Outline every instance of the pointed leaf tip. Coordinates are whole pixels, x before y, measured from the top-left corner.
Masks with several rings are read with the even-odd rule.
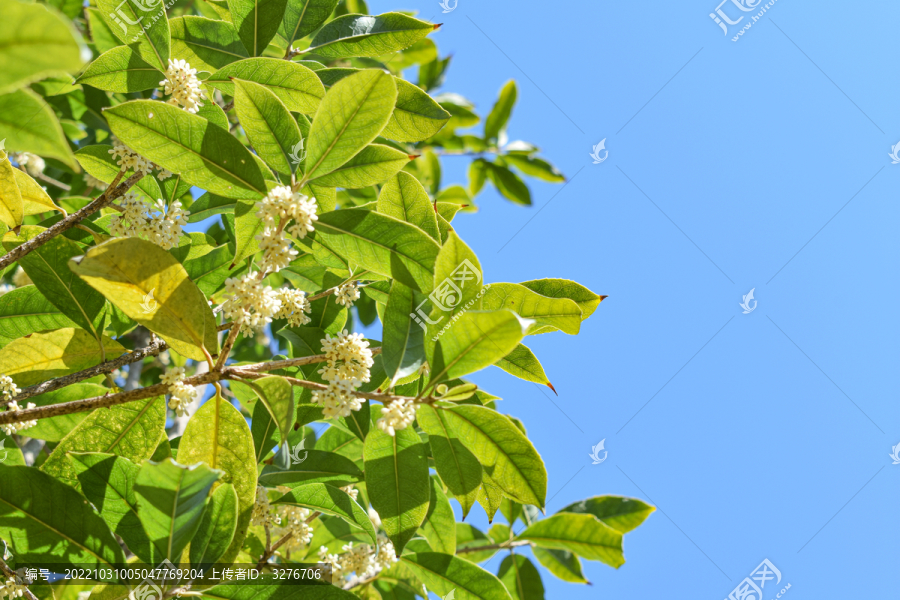
[[[553,391],[554,391],[554,394],[558,396],[558,393],[552,383],[548,382],[546,385]]]
[[[420,155],[408,155],[409,160],[414,160],[420,157]]]
[[[440,28],[443,24],[444,23],[439,23],[441,24],[435,24],[433,25],[433,29],[436,30]]]

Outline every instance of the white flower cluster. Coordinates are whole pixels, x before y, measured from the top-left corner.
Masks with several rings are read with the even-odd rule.
[[[311,515],[311,511],[305,508],[295,506],[283,505],[278,507],[278,520],[281,526],[274,531],[274,535],[278,537],[282,537],[288,533],[293,534],[282,547],[287,552],[293,552],[305,548],[311,540],[313,535],[313,528],[308,525],[306,521]]]
[[[27,171],[27,173],[33,177],[37,177],[42,174],[46,166],[44,159],[37,155],[27,152],[21,152],[14,155],[16,162]]]
[[[335,292],[336,298],[336,302],[344,306],[349,307],[360,297],[358,282],[354,281],[341,284]]]
[[[373,366],[372,352],[368,347],[368,343],[359,332],[351,334],[346,330],[332,338],[329,333],[321,343],[326,357],[326,365],[318,371],[322,378],[329,383],[327,389],[313,392],[313,402],[323,405],[325,418],[349,416],[351,412],[360,410],[362,406],[361,401],[353,393],[361,384],[370,380],[369,369]]]
[[[310,322],[310,317],[306,314],[310,312],[310,304],[304,292],[288,288],[281,288],[276,291],[278,298],[281,302],[281,306],[274,318],[287,319],[290,326],[301,326]]]
[[[410,399],[400,398],[381,408],[381,416],[376,423],[380,429],[391,436],[394,436],[396,431],[402,430],[412,424],[416,417],[416,404]]]
[[[168,100],[169,104],[183,107],[187,112],[196,113],[203,104],[199,101],[205,97],[204,92],[201,87],[201,82],[196,76],[197,71],[191,67],[186,61],[179,59],[169,59],[165,79],[158,84],[164,87],[165,94],[173,96]]]
[[[269,503],[266,488],[263,486],[257,486],[256,495],[256,500],[251,513],[251,524],[257,526],[270,526],[280,523],[280,518],[275,515]]]
[[[388,568],[398,561],[393,544],[385,535],[379,533],[377,546],[362,544],[355,546],[352,542],[342,547],[344,553],[340,555],[329,553],[327,547],[321,546],[318,553],[321,562],[331,563],[333,580],[337,585],[341,585],[341,579],[355,572],[358,578],[364,578],[375,574],[384,569]]]
[[[0,391],[9,411],[17,411],[22,410],[18,402],[12,399],[21,392],[9,376],[0,376]],[[24,421],[24,422],[5,424],[0,427],[7,435],[12,435],[20,431],[37,425],[37,420]],[[29,402],[26,406],[27,409],[35,408],[36,404]]]
[[[339,488],[346,493],[355,501],[357,500],[359,492],[352,484],[347,486]]]
[[[298,252],[292,248],[289,240],[285,239],[283,231],[286,230],[292,235],[302,240],[309,232],[314,230],[313,224],[318,218],[316,212],[317,207],[315,199],[293,191],[289,186],[277,186],[271,190],[263,200],[256,203],[257,212],[256,216],[264,221],[264,231],[256,237],[263,255],[259,265],[263,270],[276,272],[286,267]],[[292,225],[287,226],[290,221],[294,221]]]
[[[226,292],[232,296],[223,303],[223,311],[226,318],[239,325],[243,334],[249,336],[260,332],[278,314],[282,307],[282,302],[277,291],[268,286],[263,286],[260,281],[258,272],[252,271],[240,278],[228,278],[225,283]]]
[[[182,210],[182,203],[176,200],[168,208],[162,199],[157,200],[156,204],[151,208],[133,193],[129,192],[123,197],[122,206],[124,212],[114,217],[111,223],[110,231],[114,236],[135,237],[145,239],[167,250],[177,246],[181,238],[186,235],[183,230],[190,212]]]
[[[121,169],[134,171],[136,173],[150,174],[156,165],[132,150],[116,138],[113,138],[113,149],[108,151],[114,158]]]
[[[11,577],[6,580],[5,584],[0,585],[0,599],[4,598],[8,598],[10,599],[23,597],[27,589],[27,585],[21,585],[16,583],[15,577]]]
[[[84,177],[85,184],[90,188],[94,188],[101,189],[106,188],[108,184],[98,179],[85,172]]]
[[[180,418],[189,414],[189,406],[197,399],[197,390],[192,386],[188,385],[183,382],[185,378],[185,371],[183,367],[168,368],[164,374],[160,376],[161,381],[169,386],[168,390],[171,395],[168,405]]]

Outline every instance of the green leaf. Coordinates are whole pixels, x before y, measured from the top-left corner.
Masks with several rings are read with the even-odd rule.
[[[410,155],[385,145],[371,144],[363,149],[343,165],[327,174],[313,179],[311,183],[327,187],[339,187],[347,189],[358,189],[385,182],[399,172],[411,159]]]
[[[302,485],[313,483],[327,483],[333,486],[341,487],[358,482],[363,479],[363,474],[353,461],[334,453],[315,450],[307,450],[307,458],[299,464],[294,464],[288,469],[281,469],[271,465],[264,468],[259,477],[259,484],[271,487],[282,485],[293,488]]]
[[[424,188],[415,177],[404,171],[400,171],[386,182],[382,188],[377,201],[377,208],[378,212],[415,225],[430,235],[435,241],[440,241],[437,218],[434,209]]]
[[[563,550],[548,549],[537,546],[532,548],[532,552],[537,560],[555,576],[567,582],[587,584],[591,583],[584,576],[582,570],[581,563],[578,557],[569,551]]]
[[[451,317],[461,310],[473,309],[478,310],[483,307],[479,297],[482,293],[483,273],[480,262],[474,252],[458,236],[454,231],[450,231],[440,251],[435,264],[434,284],[439,301],[431,300],[436,304],[434,312],[441,311],[441,316]],[[439,302],[443,306],[436,306]]]
[[[539,294],[520,284],[508,283],[493,283],[483,296],[483,305],[485,309],[492,310],[508,309],[514,311],[522,317],[534,320],[537,327],[549,327],[560,330],[568,334],[574,335],[579,332],[582,319],[582,310],[575,302],[566,298],[550,298]]]
[[[430,447],[436,470],[451,494],[460,502],[464,519],[475,503],[482,480],[482,468],[476,457],[465,447],[456,431],[452,428],[446,411],[441,411],[427,404],[419,404],[417,410],[418,425],[428,434]]]
[[[28,437],[54,442],[60,441],[89,415],[85,412],[38,419],[36,426],[28,428],[27,433]],[[31,399],[37,406],[45,406],[100,396],[110,391],[106,387],[92,383],[79,383],[41,394]]]
[[[407,48],[425,37],[434,30],[436,26],[400,13],[390,12],[375,16],[353,14],[341,16],[328,23],[314,37],[307,52],[326,58],[376,57]]]
[[[329,584],[319,585],[297,585],[295,581],[274,580],[272,576],[265,575],[255,582],[239,582],[231,584],[221,584],[203,592],[203,597],[215,600],[359,600],[357,596],[334,585]]]
[[[253,154],[228,132],[201,117],[165,103],[149,100],[137,100],[120,104],[104,112],[111,128],[121,141],[143,156],[170,171],[181,174],[191,184],[213,193],[231,198],[258,199],[267,193],[264,176]]]
[[[495,363],[495,365],[507,372],[523,380],[550,386],[552,386],[546,375],[540,362],[531,350],[522,344],[518,344],[514,350],[504,357]]]
[[[514,600],[544,600],[544,589],[539,572],[532,562],[525,556],[520,554],[510,554],[501,562],[498,572],[498,577],[505,586]]]
[[[286,440],[293,427],[296,415],[296,407],[293,392],[293,387],[284,377],[274,376],[268,376],[255,381],[247,383],[255,392],[274,420],[279,430],[281,440]],[[289,449],[285,448],[279,454],[285,462],[283,466],[288,467]]]
[[[104,182],[112,182],[121,169],[109,152],[113,147],[108,145],[89,145],[79,149],[75,156],[78,162],[87,173]],[[138,180],[130,191],[134,192],[153,203],[164,197],[155,177],[145,176]],[[135,173],[129,170],[122,176],[122,181],[126,180]]]
[[[235,104],[241,124],[256,152],[264,160],[277,172],[288,175],[296,170],[298,164],[291,160],[291,156],[302,143],[302,137],[297,123],[291,116],[287,108],[275,94],[264,86],[251,81],[234,80],[235,96]]]
[[[511,600],[509,593],[497,577],[477,565],[456,556],[433,552],[435,553],[418,553],[408,554],[400,557],[401,562],[410,568],[428,589],[443,597],[455,590],[454,600]]]
[[[135,45],[138,51],[145,61],[161,70],[166,71],[170,54],[170,29],[164,8],[160,6],[159,12],[150,13],[142,7],[138,10],[137,3],[129,2],[122,3],[117,0],[97,0],[97,5],[103,18],[115,36],[125,45]]]
[[[29,4],[8,0],[1,0],[0,8],[3,18],[0,22],[0,40],[4,40],[0,48],[0,93],[7,92],[52,75],[78,71],[83,63],[82,51],[87,49],[70,23],[40,4]]]
[[[0,480],[4,481],[0,489],[0,537],[11,543],[11,551],[22,564],[51,561],[62,566],[69,565],[82,568],[108,568],[125,562],[124,554],[108,527],[87,501],[73,489],[33,467],[0,465]]]
[[[517,428],[509,418],[486,407],[473,405],[463,405],[448,409],[440,410],[441,416],[448,429],[453,432],[467,449],[477,457],[491,483],[499,488],[505,496],[518,502],[543,507],[546,496],[547,473],[542,459],[526,436]]]
[[[71,270],[106,297],[130,318],[158,334],[176,351],[188,358],[201,361],[205,360],[204,349],[212,355],[218,352],[217,330],[214,316],[201,291],[191,282],[185,269],[172,255],[153,243],[136,238],[120,238],[111,240],[89,250],[86,255],[70,262]]]
[[[0,372],[13,378],[19,387],[28,386],[94,366],[102,362],[104,358],[111,359],[120,355],[126,350],[117,342],[105,336],[101,338],[103,346],[102,350],[96,338],[83,329],[64,328],[53,331],[33,334],[29,337],[16,339],[0,350]]]
[[[71,452],[97,452],[115,454],[128,459],[135,463],[148,459],[154,454],[165,428],[166,410],[164,398],[159,396],[103,409],[94,410],[59,443],[41,467],[42,471],[78,488],[77,471],[66,455]]]
[[[320,104],[310,130],[306,168],[306,178],[310,179],[329,173],[345,163],[375,139],[389,121],[397,96],[397,89],[392,76],[376,69],[366,69],[343,79],[329,90]]]
[[[281,24],[278,29],[278,33],[286,40],[288,46],[292,45],[294,41],[304,38],[320,27],[332,14],[339,0],[288,0],[284,16]]]
[[[504,498],[502,490],[493,481],[486,470],[482,476],[482,484],[478,494],[477,501],[484,509],[488,518],[488,522],[492,523],[496,513],[500,508]]]
[[[10,229],[18,227],[23,224],[24,212],[24,207],[20,189],[17,183],[15,173],[18,169],[13,167],[5,151],[0,151],[0,221]]]
[[[397,281],[393,281],[385,310],[382,318],[383,324],[383,347],[382,358],[385,370],[392,387],[400,380],[418,371],[424,361],[424,330],[413,318],[418,304],[423,301],[412,289]]]
[[[245,48],[253,56],[261,56],[278,29],[285,11],[286,0],[228,0],[228,5],[231,15],[231,19]]]
[[[521,285],[543,296],[554,298],[566,298],[575,301],[582,310],[582,320],[587,319],[607,296],[598,295],[587,288],[573,281],[562,279],[541,279],[522,282]]]
[[[257,402],[254,406],[251,418],[251,431],[254,441],[255,455],[257,464],[261,463],[266,457],[280,441],[279,426],[273,418],[265,404],[261,402]],[[232,383],[231,386],[232,391],[241,386],[237,386]]]
[[[24,466],[26,465],[23,453],[12,436],[6,434],[0,429],[0,456],[4,457],[2,464],[8,467],[15,466]]]
[[[507,154],[503,156],[503,160],[508,163],[517,168],[527,175],[538,178],[542,180],[555,183],[565,182],[565,176],[554,166],[541,158],[525,156],[516,154]]]
[[[225,471],[222,482],[233,485],[238,498],[238,516],[236,532],[232,543],[220,559],[222,563],[231,563],[240,551],[250,523],[252,510],[256,497],[256,482],[257,472],[252,435],[244,417],[228,402],[216,395],[205,403],[189,421],[178,447],[177,459],[180,464],[204,463],[211,468]]]
[[[340,517],[352,526],[365,532],[371,539],[373,543],[377,542],[376,531],[369,518],[366,511],[344,491],[336,487],[322,483],[314,483],[296,487],[271,503],[277,505],[285,504],[305,507],[322,513]]]
[[[230,126],[227,115],[225,113],[218,105],[213,102],[207,102],[200,107],[196,114],[206,119],[211,123],[217,125],[223,129],[228,130]],[[188,189],[184,191],[190,190],[190,184],[185,184]]]
[[[105,91],[126,93],[158,88],[160,80],[165,78],[163,73],[143,60],[138,52],[132,46],[118,46],[100,56],[90,64],[88,68],[76,79],[76,83],[89,85]]]
[[[213,484],[221,478],[223,473],[202,464],[186,466],[175,463],[169,458],[159,463],[147,462],[142,465],[135,481],[134,490],[137,501],[139,517],[153,545],[154,551],[152,565],[167,559],[176,563],[180,562],[183,551],[197,532],[205,510],[205,503]]]
[[[63,236],[56,236],[30,253],[20,258],[19,262],[40,292],[64,314],[82,328],[91,332],[94,337],[98,338],[105,299],[70,271],[67,264],[70,259],[83,253],[82,246]],[[17,237],[11,232],[6,234],[3,239],[4,248],[9,251],[40,234],[45,229],[35,226],[25,226]]]
[[[238,499],[233,486],[226,483],[218,487],[212,495],[204,513],[196,534],[191,541],[189,553],[191,565],[196,568],[207,570],[216,564],[231,544],[237,526],[238,514]]]
[[[420,229],[402,221],[364,209],[345,209],[320,214],[313,233],[309,237],[324,244],[342,256],[351,260],[362,268],[395,279],[408,286],[427,293],[433,288],[434,264],[441,246]]]
[[[196,223],[217,214],[229,213],[234,211],[236,203],[234,199],[223,197],[207,192],[195,200],[195,201],[190,207],[191,214],[188,220],[191,223]]]
[[[457,551],[464,558],[470,562],[475,563],[481,563],[491,558],[497,553],[498,549],[494,548],[488,548],[487,550],[467,551],[468,549],[489,546],[494,543],[486,534],[468,523],[460,522],[456,522]]]
[[[48,194],[33,178],[19,169],[13,171],[15,182],[21,196],[25,216],[43,213],[49,210],[60,211]]]
[[[310,68],[299,64],[275,58],[251,58],[230,64],[222,68],[204,82],[228,95],[234,96],[234,85],[231,78],[255,82],[264,86],[278,97],[290,111],[305,114],[314,114],[325,95],[325,89],[320,80]]]
[[[426,354],[431,371],[430,385],[436,384],[442,381],[461,377],[493,364],[507,355],[515,349],[531,322],[508,310],[492,311],[470,311],[457,314],[454,321],[440,322],[436,325],[429,325],[428,336],[426,340]],[[438,331],[441,326],[445,327]]]
[[[648,516],[654,512],[656,508],[638,499],[618,496],[605,495],[594,497],[571,504],[559,511],[560,512],[591,514],[608,526],[624,534],[630,532],[644,522]]]
[[[507,168],[490,162],[484,162],[487,176],[503,196],[515,203],[520,205],[529,206],[532,204],[530,191],[526,185],[519,176]]]
[[[35,153],[43,157],[55,158],[77,171],[78,167],[59,121],[52,109],[41,97],[28,89],[20,89],[0,96],[0,139],[5,139],[7,148]]]
[[[485,121],[484,135],[485,139],[493,139],[498,137],[501,131],[505,129],[517,99],[517,87],[514,80],[510,80],[504,86],[501,91],[498,99]]]
[[[398,93],[395,109],[388,124],[381,134],[386,137],[401,142],[417,142],[427,140],[439,132],[449,120],[451,115],[426,93],[416,86],[404,80],[396,78]]]
[[[625,562],[622,550],[622,533],[606,525],[590,514],[558,513],[550,517],[537,521],[518,535],[517,539],[532,541],[539,546],[552,549],[567,550],[589,560],[596,560],[617,568]]]
[[[456,554],[456,539],[455,516],[451,505],[441,486],[440,480],[436,477],[431,477],[431,496],[425,520],[420,529],[422,533],[428,541],[431,548],[438,552],[449,554]]]
[[[121,537],[132,552],[145,561],[151,561],[151,542],[141,523],[137,511],[137,501],[134,491],[134,484],[140,469],[137,465],[125,458],[106,453],[92,452],[83,453],[75,452],[68,454],[68,460],[82,492],[87,499],[95,506],[112,531]]]
[[[232,265],[239,263],[244,259],[255,254],[259,251],[259,242],[255,237],[264,230],[264,221],[256,217],[257,210],[255,201],[244,199],[237,201],[234,210],[234,232],[235,244]]]
[[[413,427],[406,427],[391,436],[377,428],[371,431],[365,441],[364,456],[367,490],[370,502],[381,518],[383,527],[399,555],[408,541],[413,538],[426,517],[430,499],[430,482],[425,448]]]
[[[101,13],[97,8],[85,7],[84,9],[91,39],[96,47],[98,52],[103,53],[119,45],[119,41],[114,35],[109,27],[103,19]]]
[[[237,31],[231,23],[189,15],[170,19],[172,54],[186,60],[191,66],[199,71],[214,72],[231,63],[249,57],[240,39]]]

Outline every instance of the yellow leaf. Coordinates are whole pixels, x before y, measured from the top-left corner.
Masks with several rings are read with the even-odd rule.
[[[13,169],[15,181],[19,189],[23,206],[23,211],[25,216],[37,214],[45,212],[49,210],[61,211],[44,189],[31,177],[26,173],[18,169]]]
[[[14,171],[18,171],[11,164],[5,151],[0,150],[0,220],[12,230],[22,224],[24,215],[23,208],[23,202]]]
[[[85,256],[73,258],[69,263],[70,269],[131,318],[163,338],[176,352],[195,360],[206,360],[204,348],[211,354],[218,354],[217,329],[215,319],[204,295],[190,279],[185,269],[172,255],[153,243],[136,238],[118,238],[103,243],[90,249]]]
[[[92,334],[82,329],[70,328],[64,328],[53,331],[33,334],[13,341],[0,350],[0,374],[9,376],[21,387],[32,385],[57,377],[85,369],[99,364],[104,358],[97,340]],[[106,360],[117,357],[126,350],[119,343],[103,335],[102,342]]]

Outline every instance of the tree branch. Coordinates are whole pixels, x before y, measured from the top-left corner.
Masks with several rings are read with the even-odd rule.
[[[122,355],[118,358],[84,370],[25,388],[14,398],[18,401],[62,388],[102,374],[110,373],[116,369],[129,364],[140,361],[151,356],[156,356],[169,347],[164,340],[156,340],[147,346],[130,353]]]
[[[519,540],[481,546],[459,548],[456,553],[459,554],[471,553],[489,550],[498,550],[509,549],[521,546],[532,545],[532,542],[527,540]]]
[[[0,556],[0,571],[5,576],[1,583],[5,583],[6,578],[16,578],[16,573],[8,567],[7,563]],[[40,600],[30,590],[26,588],[24,592],[24,597],[30,600]]]
[[[119,172],[115,179],[103,194],[76,212],[59,221],[30,240],[12,249],[0,258],[0,269],[4,268],[47,242],[54,237],[73,227],[86,217],[103,208],[129,190],[137,181],[143,177],[143,173],[136,173],[123,183],[117,184],[125,172]]]

